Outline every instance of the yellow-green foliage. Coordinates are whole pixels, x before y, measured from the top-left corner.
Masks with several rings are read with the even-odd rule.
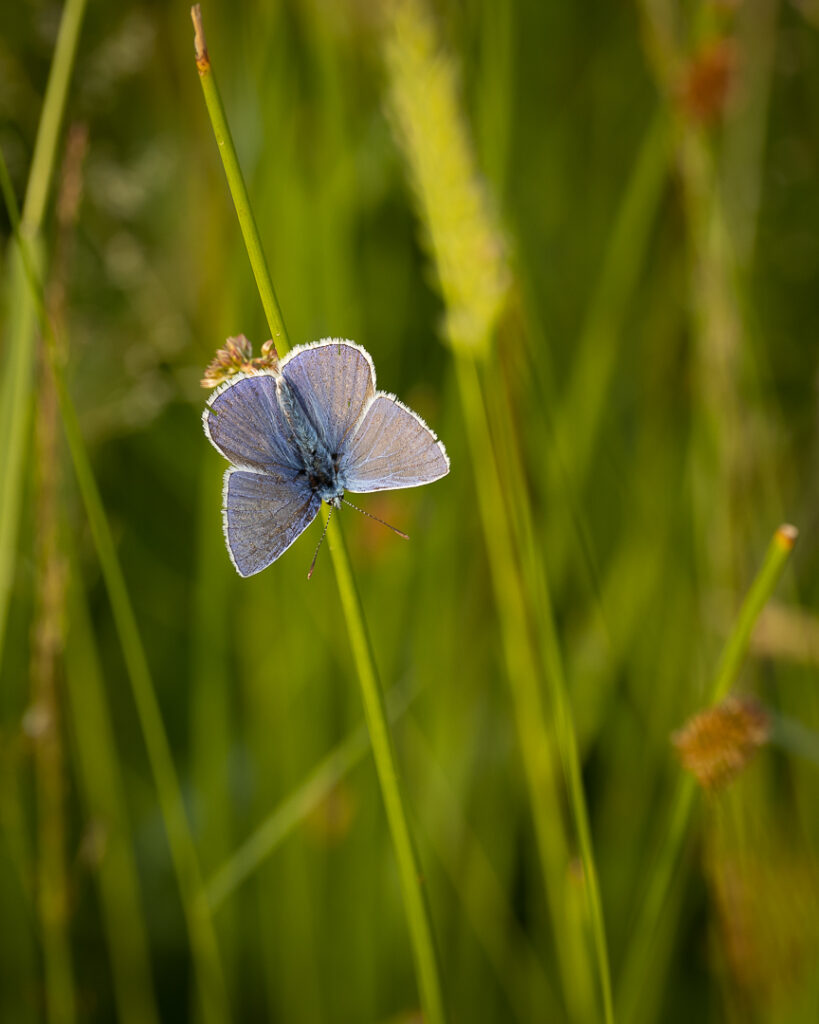
[[[0,4],[0,176],[8,211],[22,206],[29,267],[19,260],[8,217],[0,217],[0,1017],[21,1024],[270,1020],[313,1024],[415,1020],[422,1002],[412,953],[423,946],[429,982],[433,942],[412,940],[400,878],[428,897],[446,1017],[454,1021],[669,1023],[718,1017],[739,1024],[814,1024],[819,1017],[819,779],[817,464],[819,149],[808,100],[819,93],[815,30],[807,3],[583,4],[537,0],[204,2],[209,47],[238,157],[227,182],[198,82],[187,9],[174,4],[87,4],[81,0]],[[225,552],[220,520],[222,462],[201,433],[202,379],[253,369],[284,353],[284,324],[293,345],[332,335],[355,338],[373,355],[380,386],[405,398],[446,442],[453,471],[431,487],[363,496],[362,507],[411,535],[410,543],[348,508],[340,511],[351,572],[331,528],[310,583],[305,578],[321,523],[258,578],[239,580]],[[399,830],[393,786],[380,787],[357,679],[364,677],[372,727],[380,677],[395,741],[395,766],[379,732],[381,773],[400,775],[419,857],[399,870],[381,793]],[[722,785],[703,792],[676,757],[671,738],[691,716],[728,697],[730,718],[699,719],[693,754]],[[240,166],[258,230],[251,267],[230,195]],[[275,285],[258,290],[262,247]]]

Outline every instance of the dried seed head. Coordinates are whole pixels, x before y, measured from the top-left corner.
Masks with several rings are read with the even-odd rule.
[[[278,364],[278,356],[273,340],[268,340],[262,346],[260,356],[253,359],[251,344],[243,334],[226,340],[224,347],[218,350],[214,358],[208,366],[200,383],[202,387],[212,388],[229,379],[238,373],[251,374],[262,370],[275,369]]]
[[[691,60],[685,71],[679,91],[679,102],[683,111],[693,121],[708,123],[716,119],[724,110],[734,81],[737,63],[737,52],[735,44],[730,40],[724,39],[710,45]]]
[[[770,732],[768,716],[756,702],[748,698],[730,697],[718,705],[694,715],[671,737],[684,768],[693,774],[702,787],[711,790],[724,786],[743,770],[758,749],[768,741]]]

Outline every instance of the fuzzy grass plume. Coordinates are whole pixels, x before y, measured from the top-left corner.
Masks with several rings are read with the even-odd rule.
[[[384,48],[390,79],[389,110],[406,159],[424,223],[426,243],[430,249],[447,310],[445,332],[452,345],[482,356],[488,352],[492,330],[503,308],[510,281],[505,244],[477,168],[473,150],[460,113],[456,72],[452,59],[439,48],[428,10],[417,0],[397,0],[390,8]]]

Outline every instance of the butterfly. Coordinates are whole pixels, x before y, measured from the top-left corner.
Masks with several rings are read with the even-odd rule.
[[[279,558],[314,520],[323,501],[331,510],[340,508],[346,492],[360,493],[417,486],[435,481],[449,473],[450,463],[444,447],[422,419],[393,395],[376,389],[375,368],[367,351],[351,341],[328,339],[294,349],[271,369],[237,374],[215,390],[203,412],[203,430],[216,449],[231,463],[223,482],[223,529],[231,561],[243,578],[258,573]]]

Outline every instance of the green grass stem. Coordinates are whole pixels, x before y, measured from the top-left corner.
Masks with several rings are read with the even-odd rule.
[[[564,990],[573,1018],[582,1019],[589,1012],[587,982],[591,972],[583,964],[586,943],[576,916],[568,911],[568,901],[574,897],[566,881],[570,860],[558,777],[555,770],[555,745],[547,723],[538,669],[529,634],[526,600],[517,566],[511,529],[504,506],[501,482],[476,362],[464,353],[456,357],[457,378],[477,484],[477,495],[494,593],[523,764],[527,781],[542,875],[554,930]]]
[[[479,837],[466,819],[452,782],[437,759],[420,726],[411,715],[407,730],[410,747],[428,783],[429,796],[422,819],[428,839],[446,874],[469,922],[498,978],[499,985],[504,989],[511,1009],[521,1024],[529,1024],[534,1019],[557,1021],[561,1015],[560,1002],[529,936],[520,925],[496,870]]]
[[[20,228],[25,237],[32,238],[39,232],[44,217],[55,165],[57,147],[78,43],[86,6],[86,0],[66,0],[61,19],[35,143],[28,183],[22,211]]]
[[[202,24],[200,7],[197,3],[191,10],[195,33],[195,48],[196,62],[206,106],[220,155],[254,277],[272,337],[280,354],[284,354],[289,346],[286,330],[268,265],[220,95],[212,70]]]
[[[230,857],[218,868],[206,882],[206,894],[212,910],[216,910],[258,869],[305,818],[316,809],[338,783],[363,759],[370,747],[367,726],[363,723],[318,763],[300,785],[281,801],[277,806]],[[401,716],[409,705],[413,695],[401,697],[393,689],[387,699],[389,719],[394,721]]]
[[[197,522],[197,564],[191,621],[191,657],[193,686],[189,698],[190,748],[190,777],[195,797],[192,819],[202,872],[205,877],[229,857],[236,843],[235,802],[230,781],[233,745],[236,733],[236,718],[233,694],[235,680],[230,657],[230,611],[237,583],[233,568],[224,556],[221,532],[212,530],[212,495],[218,493],[222,473],[208,451],[203,453],[198,483]],[[226,987],[230,997],[236,990],[239,934],[236,925],[236,908],[232,907],[220,916],[217,929]]]
[[[73,403],[66,384],[53,330],[45,309],[42,288],[27,240],[19,232],[20,221],[4,157],[0,152],[0,180],[8,213],[14,230],[45,343],[54,382],[61,419],[77,482],[107,590],[156,788],[187,925],[204,1019],[213,1024],[221,1024],[228,1015],[217,942],[206,902],[203,898],[198,860],[187,820],[175,767],[145,652],[101,496],[98,489]]]
[[[778,40],[777,27],[780,5],[779,0],[763,0],[741,8],[738,28],[739,48],[744,57],[739,66],[740,81],[736,84],[743,97],[741,116],[726,119],[721,188],[725,206],[725,213],[739,266],[747,270],[755,247],[762,189],[769,110],[773,84]]]
[[[63,710],[60,665],[65,611],[65,563],[59,499],[60,474],[55,468],[58,457],[58,425],[56,399],[49,374],[39,374],[34,452],[36,456],[35,495],[36,609],[32,636],[30,701],[39,724],[33,735],[33,761],[36,795],[37,861],[37,905],[41,932],[46,998],[46,1016],[50,1024],[74,1024],[77,1009],[69,934],[69,908],[67,854]]]
[[[568,467],[578,496],[584,486],[602,424],[610,386],[620,350],[618,345],[629,306],[634,296],[645,261],[652,229],[655,224],[671,155],[671,134],[666,113],[655,113],[646,133],[624,192],[606,248],[600,275],[591,298],[572,364],[571,374],[555,417],[556,442],[562,464]],[[562,491],[562,479],[555,486]]]
[[[579,888],[568,884],[572,854],[557,765],[557,751],[541,689],[541,668],[536,648],[523,566],[531,552],[514,550],[522,515],[515,502],[506,502],[498,449],[515,434],[506,418],[490,422],[476,359],[489,356],[496,323],[506,301],[510,276],[505,255],[506,247],[475,165],[471,140],[461,111],[454,62],[440,42],[434,21],[426,5],[415,0],[394,4],[384,28],[384,54],[389,76],[389,93],[393,127],[403,152],[425,232],[424,237],[446,306],[445,333],[455,353],[458,383],[474,473],[479,508],[523,764],[534,822],[541,871],[554,933],[563,989],[572,1019],[587,1019],[594,1001],[594,960],[597,955],[605,1015],[611,1011],[605,942],[592,953],[586,938],[584,898]],[[602,916],[594,913],[595,873],[589,845],[583,844],[587,871],[590,918],[602,923]],[[556,656],[554,628],[547,644],[552,667]],[[484,131],[492,132],[490,115]],[[593,925],[595,936],[603,932]]]
[[[724,699],[736,679],[747,651],[752,631],[761,612],[776,587],[798,536],[796,528],[788,524],[784,524],[776,530],[771,540],[762,565],[741,607],[734,626],[722,654],[709,694],[709,702],[714,705]]]
[[[641,992],[645,973],[649,971],[658,929],[681,861],[695,801],[696,783],[689,773],[681,773],[678,778],[667,826],[663,833],[663,840],[652,869],[647,875],[648,883],[646,893],[627,953],[618,994],[618,1016],[625,1022],[639,1019]],[[736,680],[748,649],[751,633],[760,613],[775,589],[797,538],[796,528],[786,524],[779,527],[773,535],[761,567],[753,581],[724,648],[708,693],[708,703],[714,705],[723,700]]]
[[[432,18],[422,3],[406,2],[396,7],[396,21],[385,33],[385,54],[389,73],[392,113],[426,230],[426,238],[447,309],[447,334],[456,356],[457,376],[469,441],[482,524],[533,815],[543,877],[557,945],[564,991],[572,1016],[583,1020],[593,1003],[591,961],[597,960],[604,1019],[612,1021],[611,987],[596,871],[592,854],[576,741],[565,691],[562,663],[545,578],[541,576],[541,618],[534,624],[526,583],[533,561],[542,561],[535,547],[530,504],[506,404],[485,402],[475,355],[489,354],[494,325],[503,304],[508,279],[503,240],[486,201],[459,103],[452,60],[439,43]],[[581,900],[565,884],[572,855],[554,754],[558,748],[563,759],[583,862],[588,909],[594,941],[594,955],[588,952]],[[557,748],[548,726],[546,706],[540,692],[541,669],[532,634],[536,628],[544,636],[545,674],[557,720]],[[499,450],[505,442],[511,453],[518,493],[507,502]],[[490,116],[484,133],[492,133]]]
[[[9,301],[8,330],[5,343],[6,355],[0,391],[0,500],[0,656],[4,647],[5,631],[15,568],[17,537],[23,494],[23,469],[29,434],[35,313],[25,283],[25,276],[19,252],[15,246],[9,256],[7,281]]]
[[[127,814],[125,792],[108,701],[85,598],[75,562],[71,576],[74,583],[69,592],[71,615],[66,647],[66,715],[69,720],[78,774],[78,786],[88,826],[104,830],[104,851],[96,870],[102,917],[110,956],[114,996],[118,1018],[123,1024],[157,1024],[159,1017],[155,1001],[146,924],[142,909],[137,867],[132,848],[133,837]]]
[[[8,265],[9,321],[3,377],[0,386],[0,658],[2,653],[15,561],[15,554],[23,488],[22,482],[31,400],[32,375],[36,313],[25,280],[25,269],[15,244]],[[57,146],[79,37],[87,0],[67,0],[62,15],[37,132],[19,230],[40,258],[39,239],[55,165]]]
[[[419,860],[413,841],[381,688],[360,599],[354,580],[338,517],[331,522],[327,535],[343,610],[361,689],[372,749],[397,859],[422,1003],[428,1024],[439,1024],[446,1019],[430,913]],[[270,329],[280,355],[290,347],[262,245],[212,69],[202,24],[200,7],[196,4],[191,11],[195,30],[195,54],[204,96],[249,257]]]
[[[512,500],[506,504],[515,508],[515,515],[508,515],[509,522],[515,527],[515,541],[528,591],[528,604],[533,608],[538,626],[537,636],[554,719],[554,726],[576,832],[584,874],[604,1018],[609,1023],[614,1019],[610,968],[603,911],[582,777],[582,767],[563,660],[543,554],[534,525],[530,496],[518,446],[515,442],[512,413],[505,395],[497,388],[496,401],[488,405],[489,434],[493,438],[506,437],[508,441],[504,452],[505,474]]]
[[[800,721],[787,716],[769,713],[770,723],[770,742],[788,752],[819,766],[819,733],[803,725]]]
[[[339,520],[335,516],[327,533],[341,601],[359,676],[372,749],[400,871],[403,895],[409,924],[425,1015],[428,1024],[437,1024],[446,1020],[426,889],[408,818],[382,691],[358,592],[353,576]]]

